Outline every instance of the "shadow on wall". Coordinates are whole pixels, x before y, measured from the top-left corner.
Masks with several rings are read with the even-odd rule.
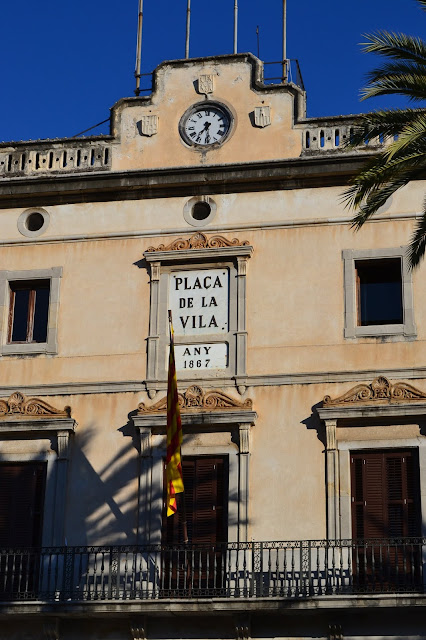
[[[65,529],[68,546],[87,545],[135,544],[137,539],[139,478],[141,470],[140,449],[139,439],[129,413],[129,422],[117,429],[125,437],[125,442],[99,470],[95,469],[90,460],[94,455],[94,441],[97,437],[95,424],[86,426],[84,432],[75,432],[70,461]],[[144,528],[144,518],[151,518],[151,527],[161,531],[162,514],[150,508],[150,513],[145,514],[141,512],[139,526],[142,532]],[[228,527],[237,525],[237,517],[231,517],[230,513],[237,513],[237,508],[233,509],[231,503],[238,504],[238,491],[230,487],[228,496],[229,512],[227,516]],[[163,503],[163,487],[153,484],[149,501],[151,506]],[[196,438],[196,434],[186,433],[186,444],[192,443]],[[162,458],[154,458],[153,466],[162,464]],[[204,480],[200,478],[198,484],[202,494]],[[153,467],[153,476],[158,476]]]
[[[84,432],[76,431],[73,444],[68,482],[67,516],[65,525],[68,545],[104,544],[134,544],[135,539],[137,496],[138,457],[133,441],[128,441],[116,451],[104,466],[96,471],[89,459],[89,452],[96,435],[96,426],[92,424],[85,427]]]

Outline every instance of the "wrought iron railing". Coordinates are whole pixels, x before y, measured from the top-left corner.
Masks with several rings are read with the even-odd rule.
[[[291,599],[320,596],[371,593],[416,593],[424,591],[424,566],[426,546],[426,538],[401,538],[401,539],[230,543],[212,546],[165,547],[161,545],[137,546],[62,547],[35,549],[0,549],[0,600],[84,601],[157,599],[182,597],[261,598],[277,597]]]
[[[297,59],[286,59],[286,60],[267,62],[263,62],[263,82],[269,85],[287,83],[289,82],[299,86],[304,92],[305,88],[299,63]]]

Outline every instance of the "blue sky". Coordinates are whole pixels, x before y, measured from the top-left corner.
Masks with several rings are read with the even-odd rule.
[[[20,140],[71,136],[109,117],[109,107],[122,97],[133,95],[138,0],[75,0],[65,2],[56,0],[23,0],[12,2],[4,0],[1,13],[2,25],[2,52],[0,116],[0,140]],[[426,17],[414,0],[359,0],[352,2],[337,0],[288,0],[288,57],[299,59],[308,96],[308,116],[356,113],[374,108],[401,104],[395,98],[359,103],[359,93],[366,71],[378,62],[374,56],[361,53],[362,34],[381,28],[425,36]],[[184,57],[186,0],[144,0],[143,72],[149,72],[163,60]],[[233,33],[233,0],[192,0],[191,57],[231,53]],[[281,0],[239,0],[240,13],[238,51],[257,53],[256,26],[260,27],[260,57],[265,61],[279,60],[281,56]],[[94,132],[108,132],[105,124]]]

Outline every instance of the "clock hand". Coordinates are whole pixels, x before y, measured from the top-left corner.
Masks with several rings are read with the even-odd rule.
[[[211,124],[211,123],[207,121],[207,122],[204,123],[204,128],[203,132],[205,132],[205,144],[208,144],[210,141],[209,128]]]

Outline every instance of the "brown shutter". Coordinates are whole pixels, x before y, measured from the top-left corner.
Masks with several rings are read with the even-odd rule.
[[[351,455],[352,497],[353,537],[358,538],[375,538],[416,536],[420,534],[419,481],[417,452],[413,450],[390,450],[386,451],[363,452]]]
[[[12,464],[0,463],[0,547],[29,547],[41,545],[42,519],[42,514],[44,498],[45,470],[45,463],[18,463]]]
[[[219,542],[226,542],[227,538],[226,514],[227,492],[227,466],[225,457],[198,456],[200,457],[187,456],[182,461],[185,491],[185,501],[189,543],[199,545],[213,545]],[[180,506],[181,496],[178,496],[178,513],[168,518],[165,515],[165,495],[164,498],[163,535],[164,543],[170,545],[181,545],[183,540],[182,523],[182,510]]]

